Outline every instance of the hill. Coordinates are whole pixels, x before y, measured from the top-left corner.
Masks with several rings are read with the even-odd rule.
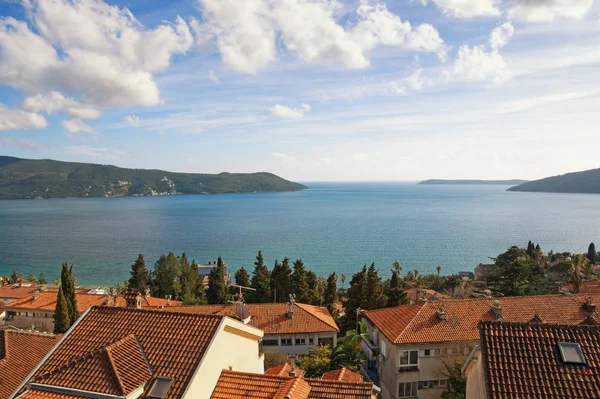
[[[507,191],[536,192],[571,193],[585,193],[596,194],[600,193],[600,169],[593,169],[584,171],[565,174],[528,182],[508,189]]]
[[[521,184],[526,182],[526,180],[520,180],[516,179],[508,180],[453,180],[433,179],[422,181],[417,184],[432,185],[516,185]]]
[[[247,174],[231,173],[208,174],[175,173],[158,170],[128,169],[107,165],[55,161],[51,160],[34,160],[0,156],[0,199],[55,198],[80,197],[103,197],[198,194],[269,192],[284,191],[297,191],[307,188],[300,184],[285,180],[273,174],[264,172]]]

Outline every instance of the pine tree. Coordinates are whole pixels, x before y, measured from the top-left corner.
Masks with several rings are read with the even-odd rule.
[[[179,292],[180,286],[179,281],[176,281],[180,271],[179,260],[172,252],[167,255],[162,254],[155,264],[155,268],[152,281],[152,295],[156,297],[163,298],[168,295],[177,296]]]
[[[34,274],[32,273],[30,273],[27,280],[31,283],[37,283],[37,280]]]
[[[255,267],[252,276],[251,283],[251,287],[257,291],[252,292],[250,296],[253,303],[267,303],[272,301],[270,274],[268,268],[264,264],[264,259],[260,250],[254,263]]]
[[[41,286],[42,285],[48,284],[48,282],[43,272],[40,272],[38,280],[38,282]]]
[[[243,266],[235,272],[234,277],[235,284],[238,285],[246,287],[250,287],[250,278],[248,273]]]
[[[399,275],[397,271],[393,271],[387,294],[387,307],[393,307],[409,303],[406,292],[404,290],[401,285]]]
[[[366,309],[369,310],[379,309],[385,307],[387,302],[387,299],[384,293],[382,283],[377,270],[374,263],[368,268],[367,277],[367,294]]]
[[[316,306],[322,306],[322,297],[319,291],[319,281],[315,273],[309,270],[306,274],[306,278],[308,285],[309,289],[308,296],[308,301],[305,303]]]
[[[77,308],[77,304],[75,288],[75,283],[73,275],[72,276],[73,264],[69,267],[67,262],[63,262],[62,266],[60,283],[67,305],[67,311],[69,318],[70,323],[69,327],[76,321],[79,316]]]
[[[310,287],[308,284],[307,273],[302,260],[298,258],[293,264],[293,269],[294,269],[292,278],[293,282],[293,292],[296,297],[296,301],[300,303],[310,303],[311,298],[310,291]]]
[[[139,292],[144,294],[149,286],[149,272],[146,267],[144,258],[142,254],[139,254],[137,259],[131,267],[131,271],[130,272],[131,276],[128,282],[128,290],[135,293]]]
[[[289,294],[292,293],[293,285],[292,275],[292,271],[289,264],[289,258],[285,257],[282,263],[279,263],[276,259],[273,269],[271,273],[271,278],[274,292],[276,292],[276,301],[282,303],[287,302],[289,298]]]
[[[589,261],[592,265],[596,265],[596,261],[597,253],[595,248],[595,244],[593,242],[589,244],[587,256],[586,256]]]
[[[197,292],[198,280],[201,278],[198,272],[197,264],[193,261],[191,266],[184,252],[179,259],[179,275],[178,277],[180,292],[179,296],[184,304],[196,304],[203,303],[204,290],[203,289],[199,299]]]
[[[68,306],[67,301],[63,292],[62,287],[59,287],[57,302],[53,318],[54,318],[54,334],[62,334],[66,332],[70,327],[70,317],[68,311]]]
[[[327,280],[327,284],[324,296],[324,305],[334,317],[337,317],[337,310],[335,305],[338,301],[338,294],[337,285],[338,277],[335,272],[328,276]]]
[[[15,284],[20,282],[20,275],[18,274],[17,273],[15,269],[14,269],[11,275],[10,280],[11,284]]]
[[[209,283],[208,288],[206,292],[206,296],[209,304],[223,304],[227,302],[228,288],[225,282],[224,264],[221,257],[219,257],[217,262],[217,266],[210,272],[209,277]]]
[[[367,269],[365,264],[360,272],[355,273],[352,277],[347,292],[347,300],[345,304],[345,315],[340,321],[340,330],[343,332],[356,328],[358,309],[366,310],[367,286]]]

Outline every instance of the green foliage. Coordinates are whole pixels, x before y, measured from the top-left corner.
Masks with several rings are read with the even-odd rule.
[[[583,276],[584,272],[583,272],[585,261],[583,255],[578,254],[573,258],[570,270],[571,281],[573,285],[573,289],[574,293],[579,293],[581,285],[583,281]]]
[[[589,244],[588,249],[587,258],[592,265],[595,265],[597,260],[597,254],[595,246],[595,245],[593,242]]]
[[[136,292],[145,293],[147,288],[149,288],[149,272],[146,267],[144,258],[142,254],[139,254],[137,259],[131,267],[130,275],[131,276],[128,282],[128,289],[132,292]]]
[[[43,285],[49,284],[43,272],[40,272],[39,275],[38,280],[38,284]]]
[[[320,290],[321,285],[318,278],[314,272],[310,270],[306,272],[306,279],[309,287],[308,296],[308,300],[306,303],[316,306],[322,306],[322,296]]]
[[[316,348],[311,347],[307,356],[305,356],[299,361],[298,366],[301,369],[305,371],[305,377],[310,378],[319,378],[326,372],[331,370],[331,361],[332,349],[328,346],[320,346]]]
[[[249,294],[250,302],[257,303],[267,303],[272,301],[270,274],[268,268],[264,264],[264,259],[260,250],[254,263],[255,267],[252,275],[251,284],[251,288],[257,290]]]
[[[264,349],[264,365],[265,369],[271,368],[283,364],[287,362],[287,357],[284,353],[271,349]]]
[[[288,302],[289,294],[291,294],[293,289],[292,271],[289,262],[289,258],[285,257],[282,263],[279,263],[276,259],[271,275],[271,280],[274,292],[276,295],[276,301],[282,303]]]
[[[441,396],[442,399],[466,399],[466,387],[467,381],[462,375],[462,363],[460,362],[449,363],[443,362],[444,364],[445,372],[444,373],[448,380],[447,390],[443,392]]]
[[[16,284],[20,282],[23,278],[24,277],[23,273],[17,273],[16,269],[15,271],[14,269],[9,279],[11,284]]]
[[[55,161],[51,160],[31,160],[0,156],[0,199],[17,199],[41,197],[46,198],[123,196],[138,195],[150,195],[152,191],[160,192],[191,194],[233,193],[279,191],[298,191],[306,188],[305,186],[285,180],[271,173],[236,174],[231,173],[209,174],[197,174],[175,173],[158,170],[127,169],[108,165],[104,165]],[[173,182],[175,189],[171,188],[165,177]]]
[[[225,277],[224,264],[221,257],[219,257],[217,262],[217,266],[210,272],[209,277],[209,281],[208,288],[206,294],[207,300],[209,304],[223,304],[227,302],[228,296],[228,287],[225,281]]]
[[[356,328],[358,309],[366,309],[367,287],[367,269],[365,264],[362,269],[362,270],[354,274],[349,284],[349,287],[347,291],[347,299],[345,305],[345,315],[340,320],[340,330],[343,332]]]
[[[298,259],[293,262],[293,292],[296,296],[296,301],[300,303],[310,303],[311,297],[310,287],[308,283],[308,278],[307,273],[302,260]]]
[[[32,273],[30,273],[27,279],[29,282],[33,283],[37,283],[37,280],[34,274]]]
[[[338,312],[334,305],[338,302],[338,296],[337,283],[338,277],[335,272],[330,274],[327,279],[327,283],[325,291],[323,305],[327,308],[334,318],[338,318]]]
[[[69,316],[69,327],[76,321],[79,316],[77,308],[77,304],[75,286],[75,280],[72,273],[73,269],[73,264],[69,267],[67,262],[63,262],[62,266],[60,283],[67,305],[67,312]]]
[[[381,279],[378,275],[378,272],[376,268],[374,263],[372,263],[367,272],[366,285],[366,292],[367,296],[365,306],[365,310],[371,310],[383,308],[386,306],[387,300],[383,288]]]
[[[62,287],[59,287],[57,302],[53,318],[54,320],[54,334],[62,334],[66,332],[71,326],[69,313],[67,301],[63,292]]]
[[[247,272],[243,266],[235,272],[234,277],[235,284],[238,285],[246,287],[250,287],[250,278]]]
[[[332,349],[331,358],[331,363],[330,368],[333,370],[345,367],[353,371],[359,371],[361,363],[364,361],[365,357],[361,347],[362,343],[362,336],[353,329],[348,331],[347,331],[344,337],[338,339],[336,347]],[[366,327],[363,323],[359,323],[362,332],[366,332]]]
[[[152,279],[151,292],[154,297],[163,298],[166,296],[170,295],[174,297],[179,295],[180,285],[178,281],[176,281],[179,275],[180,271],[179,259],[171,252],[167,255],[162,254],[155,264],[155,268],[152,274]]]
[[[400,279],[398,272],[394,270],[386,293],[387,297],[387,307],[393,307],[409,303],[406,292],[404,290],[401,284]]]

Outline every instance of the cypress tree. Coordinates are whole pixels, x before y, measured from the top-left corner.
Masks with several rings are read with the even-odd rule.
[[[60,334],[65,333],[69,328],[71,324],[70,321],[70,317],[68,311],[68,304],[62,289],[62,287],[59,287],[57,302],[53,318],[54,320],[54,334]]]
[[[272,298],[271,293],[271,287],[270,274],[268,268],[264,264],[264,259],[260,250],[254,263],[255,267],[252,276],[251,283],[251,287],[257,291],[252,292],[250,296],[252,298],[252,302],[259,303],[266,303],[271,302]]]
[[[366,309],[367,287],[367,269],[365,264],[360,272],[355,273],[352,277],[347,292],[347,300],[345,304],[345,315],[341,320],[340,329],[344,332],[356,328],[357,309]]]
[[[248,273],[243,266],[235,272],[234,277],[235,284],[238,285],[246,287],[250,287],[250,278]]]
[[[209,281],[208,288],[206,292],[207,300],[209,304],[223,304],[227,302],[228,287],[225,282],[224,264],[221,257],[219,257],[217,262],[217,266],[212,270],[209,275]]]
[[[60,283],[67,305],[67,313],[69,317],[69,327],[76,321],[79,316],[77,309],[77,303],[76,296],[74,279],[72,274],[73,264],[69,267],[67,262],[63,262],[62,266]]]
[[[337,310],[334,305],[338,302],[338,294],[337,285],[338,277],[335,272],[329,275],[327,279],[327,283],[324,296],[324,305],[334,317],[337,317]]]
[[[149,286],[149,272],[146,267],[144,258],[142,254],[139,254],[137,259],[131,267],[131,271],[130,272],[131,276],[128,282],[128,290],[131,292],[139,292],[144,293]]]
[[[373,263],[368,269],[367,276],[367,296],[366,309],[371,310],[378,309],[382,308],[386,306],[387,300],[383,290],[381,278],[378,276],[378,272],[375,268],[375,264]]]
[[[404,304],[408,304],[409,302],[407,295],[400,283],[399,275],[397,271],[393,271],[388,290],[387,295],[388,298],[387,303],[387,307],[393,307],[398,306]]]
[[[307,303],[316,306],[322,306],[322,298],[319,292],[319,281],[315,273],[309,270],[306,274],[308,286],[309,288],[308,295],[308,299]]]
[[[198,304],[203,302],[204,290],[203,288],[200,295],[197,294],[198,281],[200,277],[196,263],[192,261],[192,265],[189,264],[186,254],[184,252],[179,259],[179,276],[178,276],[180,291],[179,295],[182,301],[186,304]]]
[[[279,263],[276,259],[274,267],[271,273],[271,278],[274,291],[276,291],[276,301],[282,303],[288,302],[289,295],[293,289],[292,271],[289,262],[289,258],[285,257],[282,263]]]
[[[300,303],[310,303],[311,298],[310,291],[310,287],[308,283],[307,277],[307,273],[302,260],[298,258],[293,264],[293,269],[294,269],[292,277],[293,285],[293,292],[296,296],[296,301]]]
[[[592,265],[596,265],[596,261],[597,253],[595,248],[595,244],[593,242],[589,244],[587,256],[586,256],[589,261]]]

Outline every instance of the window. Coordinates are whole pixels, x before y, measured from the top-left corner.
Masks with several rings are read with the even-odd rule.
[[[401,352],[400,359],[400,365],[401,367],[406,366],[417,366],[418,364],[418,350],[408,350],[410,351],[405,351]]]
[[[295,344],[298,345],[306,345],[306,338],[296,338],[295,340]]]
[[[314,337],[310,336],[312,337],[309,337],[309,345],[314,345]]]
[[[403,398],[412,397],[416,397],[417,395],[417,382],[412,382],[408,383],[400,383],[399,386],[399,390],[398,397]]]
[[[318,342],[320,346],[333,346],[333,338],[319,338]]]
[[[579,343],[571,342],[559,342],[558,344],[562,359],[564,363],[579,364],[587,364],[587,363]]]
[[[384,358],[387,358],[387,351],[386,344],[384,340],[381,340],[380,342],[380,346],[381,352]]]
[[[147,396],[149,398],[156,399],[160,399],[164,398],[168,391],[173,381],[173,378],[165,377],[157,377],[152,386]]]
[[[290,337],[283,338],[282,336],[281,341],[281,345],[284,346],[291,346],[292,344],[292,338]]]
[[[423,356],[431,356],[431,350],[429,349],[425,349],[423,352]]]
[[[266,346],[278,346],[278,340],[276,339],[263,339],[263,345]]]
[[[419,381],[418,386],[418,390],[426,389],[442,387],[445,387],[447,384],[447,380],[426,380],[424,381]]]

